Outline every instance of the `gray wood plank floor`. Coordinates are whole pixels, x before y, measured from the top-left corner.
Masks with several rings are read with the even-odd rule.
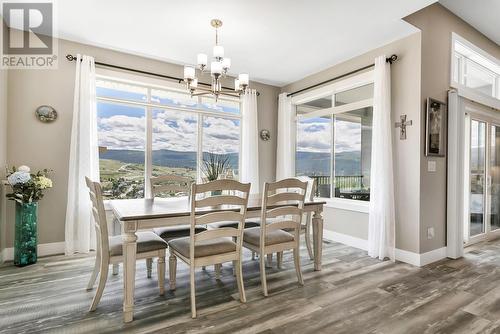
[[[366,252],[337,243],[324,243],[323,271],[315,272],[305,249],[301,249],[305,287],[298,287],[291,254],[285,254],[283,268],[279,271],[274,264],[268,271],[269,298],[261,295],[258,261],[251,261],[248,251],[245,255],[243,272],[248,301],[245,305],[238,302],[236,283],[229,264],[224,264],[221,280],[217,281],[212,268],[197,271],[197,304],[199,315],[194,321],[190,316],[188,268],[179,262],[177,290],[159,297],[155,270],[152,279],[146,279],[145,262],[138,263],[136,286],[136,302],[135,321],[130,324],[122,324],[122,286],[121,273],[117,276],[110,276],[102,299],[95,313],[86,312],[94,293],[84,291],[93,265],[93,258],[89,256],[57,257],[42,258],[37,265],[21,268],[5,265],[0,268],[0,333],[36,333],[40,332],[61,333],[243,333],[500,333],[500,241],[492,241],[468,248],[464,258],[457,260],[445,260],[419,269],[403,263],[381,262],[368,257]]]

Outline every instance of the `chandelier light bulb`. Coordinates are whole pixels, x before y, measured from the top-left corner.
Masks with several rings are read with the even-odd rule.
[[[222,72],[222,63],[217,61],[213,61],[211,64],[211,73],[213,74],[220,75]]]
[[[184,69],[184,79],[187,80],[193,80],[195,77],[195,68],[190,66],[185,66]]]
[[[234,90],[237,91],[241,90],[240,83],[239,84],[239,79],[235,78],[237,79],[234,79]]]
[[[226,72],[231,66],[231,59],[229,58],[224,58],[222,61],[222,67]]]
[[[205,66],[208,64],[208,58],[206,54],[201,53],[197,55],[197,65],[200,66],[204,67]]]
[[[213,47],[213,56],[216,58],[223,58],[224,56],[224,50],[223,46],[221,46],[217,45]]]
[[[238,75],[240,76],[238,77],[240,85],[243,86],[247,86],[249,83],[249,74],[243,73]]]
[[[191,89],[196,89],[198,86],[198,79],[195,79],[191,81],[190,86]]]

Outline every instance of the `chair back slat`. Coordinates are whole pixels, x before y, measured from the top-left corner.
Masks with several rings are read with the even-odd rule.
[[[300,201],[303,197],[303,195],[299,193],[287,192],[283,193],[283,192],[268,196],[267,202],[268,206],[269,206],[283,202],[292,201]]]
[[[308,185],[306,183],[299,180],[295,178],[288,178],[272,183],[267,183],[268,185],[268,191],[273,192],[277,191],[279,189],[284,189],[293,188],[304,189],[304,184]]]
[[[239,221],[243,219],[243,215],[239,212],[227,211],[221,211],[219,212],[214,212],[205,214],[195,218],[196,222],[196,225],[204,225],[213,223],[217,222],[228,221]]]
[[[263,189],[261,216],[261,222],[267,222],[269,218],[283,217],[283,218],[269,224],[265,223],[260,224],[260,242],[261,254],[263,254],[265,246],[265,238],[267,233],[280,229],[287,229],[294,233],[295,242],[299,243],[300,228],[303,212],[304,202],[308,183],[299,180],[295,178],[289,178],[272,183],[264,183]],[[283,206],[274,207],[272,206],[280,205],[279,202]]]
[[[205,198],[196,201],[196,207],[198,208],[214,206],[225,205],[244,205],[246,200],[246,199],[238,196],[232,195],[215,195],[217,196],[212,196]]]
[[[158,195],[162,193],[171,192],[177,192],[186,193],[189,197],[190,185],[194,182],[191,179],[176,175],[170,174],[150,178],[150,185],[151,199]]]
[[[238,229],[237,229],[230,227],[222,227],[224,228],[220,228],[213,230],[208,230],[195,234],[194,238],[195,242],[200,241],[213,239],[225,237],[238,237],[239,232]]]
[[[268,210],[266,214],[266,218],[275,218],[281,216],[296,215],[300,215],[304,211],[300,208],[295,206],[282,206],[284,207],[279,207],[272,209]]]
[[[96,233],[96,239],[99,245],[101,251],[101,255],[109,253],[109,243],[108,234],[107,223],[101,186],[99,182],[94,182],[87,177],[85,177],[86,183],[89,190],[89,196],[91,201],[92,207],[91,209]]]
[[[274,231],[272,230],[277,230],[282,229],[280,230],[289,229],[291,230],[297,227],[297,222],[292,220],[281,220],[283,221],[272,222],[274,223],[267,224],[266,229],[267,232]]]
[[[190,198],[191,210],[190,221],[191,219],[190,234],[190,260],[194,262],[194,251],[196,243],[205,240],[231,237],[235,240],[237,245],[236,249],[238,253],[241,252],[243,233],[243,229],[247,210],[250,187],[250,183],[244,184],[234,180],[218,180],[202,184],[192,184]],[[238,222],[238,228],[228,227],[204,231],[195,235],[195,226],[202,225],[225,221],[234,221]],[[196,208],[217,207],[219,209],[228,211],[222,211],[212,212],[200,215]],[[214,192],[219,193],[228,191],[230,193],[237,193],[242,196],[230,195],[219,195],[211,196]],[[207,197],[207,193],[210,193]]]
[[[248,192],[247,187],[248,184],[244,184],[234,180],[226,179],[217,180],[202,184],[197,184],[197,192],[198,194],[202,193],[218,191],[226,191],[228,190],[233,191],[237,191],[246,193]]]

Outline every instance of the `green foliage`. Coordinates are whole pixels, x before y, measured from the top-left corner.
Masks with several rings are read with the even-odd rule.
[[[222,154],[217,154],[212,152],[208,152],[204,157],[202,163],[201,169],[207,180],[208,181],[213,181],[219,179],[220,176],[223,175],[229,166],[230,158],[228,155]]]
[[[15,201],[20,204],[24,204],[28,203],[37,202],[43,198],[44,194],[43,192],[44,190],[52,187],[52,182],[47,176],[53,171],[46,169],[44,169],[35,173],[30,173],[30,178],[27,182],[23,183],[11,184],[12,193],[6,194],[7,199]],[[10,171],[7,167],[7,177],[18,171],[15,166]]]

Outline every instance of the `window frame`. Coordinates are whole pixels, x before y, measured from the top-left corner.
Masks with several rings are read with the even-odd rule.
[[[197,182],[201,182],[202,178],[201,172],[201,168],[203,156],[203,121],[205,117],[215,117],[239,121],[238,165],[238,180],[240,176],[241,162],[241,145],[242,129],[241,100],[236,98],[224,97],[218,99],[239,103],[239,114],[225,112],[211,111],[201,109],[179,106],[167,106],[157,103],[151,102],[151,91],[154,89],[179,93],[186,93],[185,88],[180,84],[170,85],[165,85],[154,83],[148,83],[138,80],[131,80],[127,78],[122,78],[119,72],[115,76],[107,70],[105,74],[100,73],[96,74],[96,80],[128,84],[140,87],[147,88],[147,97],[146,101],[134,101],[122,99],[96,96],[96,101],[116,105],[122,105],[145,108],[145,143],[144,180],[144,198],[149,198],[150,190],[150,180],[152,176],[153,163],[152,162],[153,152],[152,148],[153,138],[153,110],[180,111],[195,116],[197,120],[197,132],[196,147],[197,151],[196,172],[196,176]],[[196,96],[198,103],[202,102],[202,96]],[[104,200],[107,203],[111,200]]]
[[[331,116],[332,124],[331,154],[332,160],[330,164],[330,178],[334,179],[335,166],[334,159],[334,143],[335,139],[334,132],[334,125],[333,116],[368,107],[373,107],[373,98],[366,99],[338,106],[334,106],[335,94],[361,87],[367,85],[374,84],[374,70],[372,69],[361,73],[316,89],[294,96],[291,99],[294,123],[294,131],[297,132],[297,124],[300,119],[306,119],[314,117],[327,116]],[[322,197],[318,198],[325,201],[327,207],[364,213],[369,213],[369,201],[365,201],[341,198],[334,197],[334,192],[331,188],[329,198]],[[318,110],[305,115],[297,115],[297,105],[309,102],[327,96],[332,96],[332,107]],[[297,140],[297,136],[295,136],[293,161],[296,167]],[[333,187],[333,181],[330,186]]]
[[[451,33],[450,58],[450,87],[455,88],[460,96],[464,97],[470,100],[478,102],[496,109],[500,109],[500,73],[497,73],[492,70],[461,54],[456,49],[457,42],[486,60],[500,67],[500,60],[485,51],[454,32]],[[467,59],[488,72],[496,76],[493,89],[494,89],[494,97],[481,92],[473,88],[467,87],[463,81],[466,64],[465,65]],[[454,77],[455,68],[458,68],[458,82]]]

